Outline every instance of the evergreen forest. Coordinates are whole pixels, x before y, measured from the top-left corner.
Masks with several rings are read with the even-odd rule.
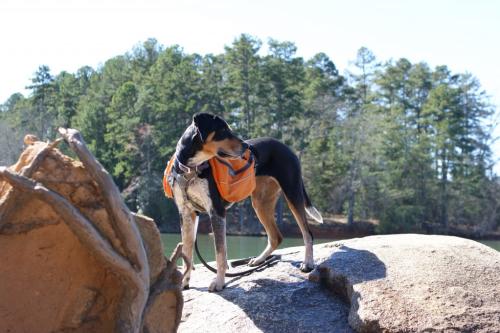
[[[469,73],[454,73],[445,65],[433,67],[424,62],[413,63],[407,59],[377,59],[368,48],[360,48],[348,69],[341,73],[335,64],[335,58],[320,52],[308,60],[298,56],[295,43],[270,39],[266,43],[245,33],[226,46],[222,54],[189,54],[179,45],[163,46],[154,39],[150,39],[94,68],[85,65],[73,73],[51,73],[49,66],[41,65],[32,76],[28,96],[16,92],[0,106],[0,165],[9,165],[15,162],[23,148],[22,138],[28,133],[37,135],[41,140],[54,139],[60,126],[79,129],[92,151],[114,178],[130,208],[154,218],[163,230],[175,229],[179,222],[175,204],[164,197],[161,180],[166,163],[174,152],[177,141],[196,113],[209,112],[222,116],[241,138],[268,136],[281,140],[293,148],[301,161],[306,188],[315,206],[326,216],[343,215],[350,225],[358,221],[377,220],[379,232],[446,232],[452,228],[471,230],[479,236],[500,228],[500,183],[493,169],[492,142],[495,110],[478,79]],[[239,206],[250,214],[251,205],[247,202]]]

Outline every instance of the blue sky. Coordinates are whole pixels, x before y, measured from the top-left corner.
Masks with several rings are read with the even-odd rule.
[[[203,1],[181,0],[1,0],[0,5],[0,43],[1,47],[0,76],[0,102],[4,101],[14,92],[22,92],[39,65],[48,64],[54,74],[64,70],[72,72],[84,65],[96,66],[113,56],[126,52],[139,42],[152,36],[165,45],[180,44],[187,52],[208,53],[221,53],[240,33],[248,33],[265,41],[270,38],[293,41],[298,48],[298,55],[308,58],[319,52],[326,52],[341,71],[347,69],[361,45],[372,50],[380,61],[405,57],[414,62],[425,61],[432,66],[446,64],[455,72],[470,72],[478,78],[496,106],[500,109],[500,1],[492,0],[426,0],[412,1],[380,0],[374,1],[352,0],[348,1],[326,0],[252,0],[209,0]],[[500,144],[493,148],[500,158]]]

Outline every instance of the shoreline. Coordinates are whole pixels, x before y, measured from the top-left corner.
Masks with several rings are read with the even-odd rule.
[[[428,235],[433,235],[450,236],[459,237],[471,240],[478,241],[500,241],[500,235],[495,234],[491,235],[486,235],[486,237],[479,237],[467,236],[456,234],[441,234],[437,233],[433,234],[419,233],[415,234]],[[337,236],[332,238],[330,234],[327,236],[314,234],[315,238],[322,239],[331,239],[332,241],[337,240],[355,238],[376,235],[380,236],[383,235],[393,235],[391,234],[373,233],[375,234],[371,234],[362,236],[342,237]],[[245,233],[234,232],[230,233],[226,233],[227,236],[232,236],[255,237],[266,237],[266,233]],[[301,235],[293,233],[294,234],[284,234],[282,235],[287,238],[302,239]],[[161,234],[180,234],[180,232],[170,231],[161,231]],[[207,235],[212,233],[210,232],[199,232],[199,234]],[[392,233],[395,234],[406,234],[404,233]]]

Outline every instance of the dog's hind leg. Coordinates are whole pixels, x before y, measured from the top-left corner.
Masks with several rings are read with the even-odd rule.
[[[280,187],[278,183],[274,178],[267,176],[258,176],[256,179],[256,188],[252,194],[252,205],[256,213],[259,220],[265,229],[268,237],[268,243],[265,249],[260,255],[249,262],[249,266],[255,266],[265,261],[265,260],[279,245],[282,241],[283,238],[276,224],[275,218],[274,216],[276,203],[280,194]]]
[[[305,191],[301,177],[300,166],[297,159],[296,164],[289,164],[288,173],[277,174],[278,180],[287,201],[288,205],[294,216],[300,229],[304,241],[305,251],[305,255],[304,260],[299,269],[304,272],[309,272],[314,268],[313,249],[313,238],[306,217],[306,206],[312,206]]]
[[[182,286],[185,290],[189,288],[189,283],[190,279],[191,271],[193,267],[193,249],[197,231],[199,217],[193,212],[187,209],[183,209],[181,213],[181,225],[182,241],[183,245],[182,249],[184,260],[184,271],[185,273],[183,277]]]
[[[305,255],[304,260],[299,269],[304,272],[308,272],[312,271],[314,267],[313,250],[313,242],[312,235],[310,231],[306,217],[306,212],[304,204],[304,200],[300,198],[300,193],[297,198],[287,198],[287,202],[289,207],[293,214],[298,224],[302,234],[304,242],[305,248]]]

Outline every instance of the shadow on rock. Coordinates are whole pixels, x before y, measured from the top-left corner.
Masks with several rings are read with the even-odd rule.
[[[180,332],[349,332],[355,330],[359,332],[498,332],[500,258],[498,252],[475,242],[455,237],[411,235],[399,235],[377,236],[318,245],[314,249],[317,267],[310,275],[303,273],[297,267],[304,253],[301,248],[283,249],[280,253],[283,259],[274,266],[241,278],[228,280],[226,289],[218,293],[207,293],[206,288],[215,275],[201,267],[194,276],[193,285],[205,289],[185,291],[184,323],[180,325]]]
[[[368,281],[381,279],[386,277],[386,266],[375,254],[369,251],[356,249],[342,245],[331,254],[329,258],[319,263],[319,264],[309,277],[311,281],[319,282],[333,292],[342,297],[344,301],[350,303],[352,294],[352,286],[356,284]]]
[[[217,295],[241,308],[257,327],[264,332],[353,332],[348,323],[348,314],[349,310],[345,303],[320,288],[302,277],[295,282],[286,282],[273,279],[257,279],[252,281],[253,285],[248,289],[244,289],[237,285],[231,287],[231,281],[226,289]]]
[[[333,243],[315,248],[318,267],[310,274],[302,273],[299,268],[303,253],[299,251],[289,250],[282,254],[282,259],[273,266],[246,276],[228,279],[225,289],[217,293],[207,293],[206,286],[215,275],[202,269],[196,273],[192,290],[185,292],[185,311],[184,321],[180,328],[180,332],[205,331],[234,332],[262,331],[267,333],[296,332],[354,332],[349,324],[352,308],[356,306],[356,296],[353,292],[353,284],[384,278],[386,274],[386,265],[371,252]]]
[[[318,254],[319,258],[325,258],[310,275],[308,281],[302,273],[298,272],[299,261],[283,259],[279,264],[281,273],[286,271],[286,275],[269,275],[269,278],[260,278],[246,282],[246,286],[242,288],[239,282],[229,281],[226,289],[217,295],[241,308],[257,327],[264,332],[353,332],[348,322],[349,313],[354,284],[386,277],[386,266],[376,255],[369,251],[356,249],[345,246],[333,246],[320,249],[325,255]],[[309,280],[321,282],[321,286]]]

